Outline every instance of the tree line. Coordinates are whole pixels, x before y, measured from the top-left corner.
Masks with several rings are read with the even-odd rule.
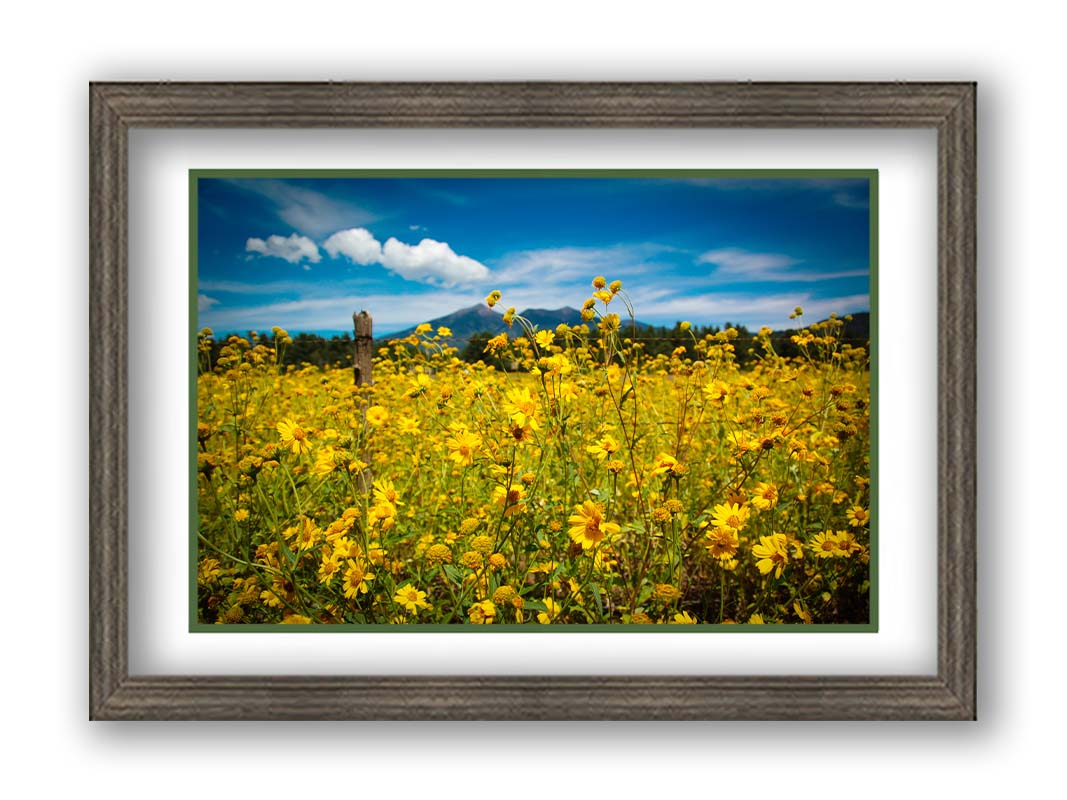
[[[676,322],[672,327],[646,325],[621,331],[622,338],[641,343],[644,356],[670,355],[680,348],[685,348],[685,357],[697,359],[695,342],[734,327],[738,336],[730,341],[735,349],[736,362],[741,366],[753,363],[761,356],[762,351],[756,340],[756,335],[744,325],[727,322],[722,326],[710,325],[684,327],[683,322]],[[467,363],[482,362],[499,366],[499,359],[495,359],[486,353],[486,344],[495,334],[488,331],[472,335],[464,347],[460,348],[459,358]],[[852,346],[869,348],[867,315],[863,314],[860,321],[847,320],[840,338]],[[801,354],[800,348],[791,339],[799,333],[800,329],[773,331],[771,338],[776,353],[780,356],[790,358]]]
[[[742,366],[752,363],[760,357],[755,335],[745,325],[727,323],[722,327],[714,325],[692,326],[687,330],[680,321],[670,327],[646,325],[622,331],[623,338],[640,342],[645,356],[668,355],[683,347],[688,358],[696,358],[694,342],[732,327],[737,330],[737,337],[732,340],[737,361]],[[299,367],[307,365],[324,368],[353,366],[354,339],[348,332],[328,338],[309,333],[297,333],[282,349],[281,363],[287,366]],[[486,331],[471,335],[468,339],[454,341],[460,360],[469,363],[481,362],[501,367],[500,360],[486,353],[486,344],[496,333]],[[867,315],[863,314],[846,322],[841,339],[854,346],[868,346],[869,330]],[[774,332],[771,337],[776,352],[785,358],[799,355],[799,347],[790,339],[800,330],[789,329]],[[254,346],[258,344],[274,346],[274,335],[249,331],[244,337]],[[211,344],[211,364],[215,363],[226,339],[222,337]],[[387,338],[374,342],[375,357],[381,355],[381,349],[390,345]]]

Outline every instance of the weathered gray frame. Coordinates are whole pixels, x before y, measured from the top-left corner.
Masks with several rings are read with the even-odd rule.
[[[761,83],[349,83],[293,84],[99,83],[90,85],[90,719],[907,719],[970,720],[976,716],[976,86],[969,83]],[[938,131],[938,478],[938,670],[936,676],[666,677],[427,677],[130,676],[128,671],[127,584],[127,340],[127,132],[134,127],[531,127],[931,127]]]

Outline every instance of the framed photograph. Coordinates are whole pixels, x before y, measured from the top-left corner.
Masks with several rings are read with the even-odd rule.
[[[192,253],[188,342],[198,391],[188,427],[197,506],[190,530],[191,627],[198,633],[305,629],[482,631],[506,625],[544,632],[560,627],[648,634],[685,624],[729,634],[751,624],[778,631],[799,623],[837,631],[877,631],[877,531],[871,487],[877,456],[870,385],[877,376],[876,302],[877,172],[850,170],[645,170],[192,171],[190,178]],[[263,225],[282,225],[286,232],[248,236]]]
[[[91,86],[91,719],[975,719],[975,87],[970,84],[353,84],[95,84]]]

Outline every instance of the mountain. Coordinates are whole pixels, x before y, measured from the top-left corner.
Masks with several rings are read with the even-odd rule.
[[[555,310],[539,309],[528,309],[520,313],[540,330],[551,330],[562,323],[572,326],[582,323],[580,311],[570,307],[563,307]]]
[[[427,321],[435,331],[442,326],[449,328],[452,332],[451,342],[466,341],[474,334],[487,331],[495,334],[508,330],[502,319],[502,314],[492,310],[486,304],[479,304]],[[414,334],[415,326],[401,331],[375,337],[380,340],[401,339]]]
[[[460,346],[470,339],[474,334],[488,332],[494,335],[503,332],[509,332],[513,335],[521,335],[521,329],[517,324],[509,330],[502,318],[502,314],[490,309],[485,304],[479,304],[427,321],[435,331],[442,326],[451,329],[452,335],[446,339],[453,346]],[[576,325],[582,323],[580,311],[571,307],[563,307],[558,309],[526,309],[518,314],[527,319],[539,330],[554,330],[559,324]],[[378,341],[404,338],[413,334],[415,326],[404,330],[376,337]],[[640,328],[649,327],[644,323],[639,321],[635,324]]]
[[[450,345],[462,348],[475,334],[487,332],[493,335],[508,331],[512,336],[521,335],[521,329],[517,324],[509,330],[502,319],[502,313],[493,310],[484,304],[477,304],[428,321],[434,331],[443,326],[450,329],[452,336],[445,339]],[[519,314],[527,319],[539,330],[554,330],[559,324],[576,325],[581,323],[581,313],[570,306],[557,309],[527,309]],[[870,324],[868,311],[851,314],[852,320],[845,323],[843,338],[855,344],[867,341],[870,335]],[[413,334],[415,326],[401,331],[376,337],[379,342],[404,338]],[[777,337],[785,337],[797,333],[795,329],[774,332]],[[636,325],[641,329],[650,327],[645,323],[637,320]],[[629,327],[628,319],[624,324],[624,329]]]
[[[435,331],[442,326],[449,328],[453,335],[447,340],[454,345],[466,342],[475,334],[485,332],[496,334],[507,331],[515,335],[521,333],[521,328],[517,325],[509,329],[502,319],[502,313],[492,310],[486,304],[479,304],[427,321]],[[581,322],[580,312],[574,308],[564,307],[556,310],[530,309],[520,312],[520,315],[528,319],[538,329],[553,329],[560,324],[576,325]],[[381,341],[404,338],[413,334],[415,326],[401,331],[376,337]]]
[[[581,312],[571,307],[565,307],[553,310],[541,309],[528,309],[520,313],[540,330],[552,330],[561,323],[571,326],[582,324]],[[615,309],[622,318],[622,326],[624,331],[628,330],[632,323],[639,329],[651,327],[640,321],[631,322],[626,316],[625,309]]]

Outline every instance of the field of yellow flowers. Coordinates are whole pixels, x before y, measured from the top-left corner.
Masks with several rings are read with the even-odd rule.
[[[768,328],[759,332],[755,366],[737,367],[734,328],[704,337],[668,356],[648,356],[625,335],[635,311],[621,284],[598,277],[581,313],[587,324],[538,331],[511,309],[504,315],[512,330],[489,341],[488,353],[514,371],[461,362],[444,342],[450,332],[420,325],[416,334],[378,351],[371,385],[355,386],[351,369],[281,368],[287,332],[276,328],[268,346],[232,336],[210,364],[211,330],[200,331],[201,374],[198,379],[198,622],[208,624],[414,624],[491,625],[868,623],[870,614],[869,379],[867,350],[841,341],[837,317],[810,325],[793,338],[802,355],[787,360],[775,352]]]

